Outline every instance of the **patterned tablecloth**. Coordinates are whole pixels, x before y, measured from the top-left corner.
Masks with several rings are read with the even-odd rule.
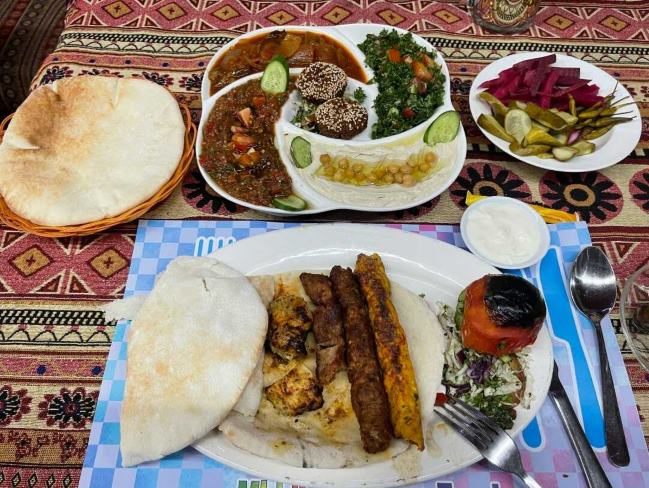
[[[444,195],[414,209],[387,214],[329,213],[318,219],[426,223],[458,223],[463,209],[462,201],[466,190],[486,195],[501,194],[578,212],[589,225],[593,242],[605,250],[614,265],[621,284],[630,273],[649,260],[649,120],[644,119],[641,145],[618,166],[587,174],[557,174],[517,163],[487,144],[468,114],[468,92],[472,78],[490,61],[516,51],[537,50],[570,54],[601,66],[627,86],[646,117],[649,112],[649,11],[646,0],[596,2],[581,0],[545,2],[530,32],[514,36],[499,36],[482,31],[472,23],[462,3],[425,0],[319,0],[284,2],[241,0],[75,0],[70,3],[64,31],[56,50],[46,59],[33,85],[83,73],[146,77],[170,88],[182,100],[190,104],[197,119],[200,110],[199,91],[204,66],[219,47],[242,32],[268,25],[307,24],[327,25],[367,21],[393,25],[419,32],[438,48],[449,65],[454,103],[462,114],[470,145],[466,163],[459,178]],[[71,486],[78,481],[108,348],[115,328],[91,308],[99,302],[119,298],[124,292],[135,228],[134,223],[91,237],[47,240],[0,228],[0,469],[0,486]],[[149,218],[260,219],[260,215],[224,201],[208,190],[195,169],[191,171],[172,196],[149,214]],[[649,432],[649,391],[649,380],[618,336],[647,435]],[[619,332],[619,319],[613,315],[614,328]]]

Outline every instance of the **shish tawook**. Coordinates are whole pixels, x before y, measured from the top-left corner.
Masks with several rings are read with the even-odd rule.
[[[335,266],[330,273],[330,277],[336,297],[342,308],[346,348],[347,370],[351,388],[352,407],[359,423],[362,446],[365,451],[371,453],[381,452],[388,448],[392,435],[392,427],[390,423],[390,408],[381,377],[381,372],[376,353],[373,336],[369,320],[368,311],[357,281],[351,269]]]
[[[285,415],[294,416],[299,415],[307,411],[317,410],[323,406],[322,386],[318,384],[314,375],[305,365],[298,365],[282,378],[265,389],[266,397],[274,406],[278,411]]]
[[[300,273],[300,280],[307,295],[316,306],[312,313],[313,321],[313,331],[317,346],[316,353],[317,375],[320,384],[325,385],[333,380],[338,371],[343,370],[345,366],[345,344],[341,308],[334,294],[331,281],[325,274]]]
[[[306,355],[306,338],[312,324],[312,319],[305,300],[301,297],[295,295],[287,294],[276,298],[269,304],[269,319],[268,340],[271,351],[286,361]]]
[[[406,337],[391,299],[389,282],[381,258],[376,254],[369,256],[361,254],[357,258],[355,273],[368,306],[369,315],[379,362],[383,373],[383,382],[389,403],[391,420],[395,436],[415,444],[419,450],[424,450],[424,445],[418,391],[413,366],[411,361]]]

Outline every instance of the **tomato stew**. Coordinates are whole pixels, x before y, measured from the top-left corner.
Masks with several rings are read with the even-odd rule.
[[[340,43],[333,38],[317,32],[308,32],[276,30],[266,34],[241,40],[232,46],[217,62],[212,68],[208,75],[211,83],[210,96],[228,84],[250,74],[263,71],[266,66],[274,56],[280,54],[287,58],[290,67],[305,67],[317,61],[327,62],[335,64],[344,70],[348,76],[363,82],[367,82],[361,63]]]
[[[282,107],[294,87],[292,80],[287,92],[274,95],[270,95],[262,91],[259,79],[255,79],[233,89],[225,96],[218,99],[211,111],[204,128],[200,163],[215,181],[230,194],[237,198],[257,205],[272,206],[272,199],[276,197],[286,197],[292,194],[292,182],[274,144],[274,125],[279,118]]]

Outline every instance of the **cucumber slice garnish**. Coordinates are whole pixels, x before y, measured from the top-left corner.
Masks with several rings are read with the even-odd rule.
[[[306,201],[299,197],[295,195],[291,195],[287,197],[279,197],[273,198],[272,202],[275,207],[283,210],[292,211],[298,211],[302,210],[306,208]]]
[[[294,163],[298,168],[305,168],[309,166],[312,162],[311,146],[310,142],[302,137],[298,136],[292,139],[290,149],[290,153]]]
[[[424,135],[424,142],[430,145],[451,142],[458,134],[461,121],[458,112],[452,110],[443,113],[435,119],[427,129]]]
[[[260,84],[263,91],[270,94],[277,94],[285,92],[287,90],[289,81],[289,69],[287,61],[283,56],[279,55],[274,57],[266,67],[263,73]]]

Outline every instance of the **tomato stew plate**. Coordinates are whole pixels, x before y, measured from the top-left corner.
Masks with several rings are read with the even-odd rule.
[[[222,196],[240,205],[266,213],[290,216],[313,214],[339,209],[380,212],[406,209],[429,201],[443,192],[454,181],[461,170],[466,156],[466,139],[461,124],[453,141],[429,145],[424,142],[425,131],[440,114],[452,110],[448,69],[441,56],[430,43],[413,34],[414,42],[432,52],[444,78],[442,102],[426,120],[403,132],[378,139],[371,139],[371,128],[377,117],[372,107],[378,92],[376,85],[364,82],[373,78],[373,72],[364,63],[364,56],[357,46],[370,34],[378,35],[384,29],[406,34],[404,30],[373,24],[358,24],[335,27],[314,27],[292,26],[260,29],[237,38],[222,48],[208,64],[202,87],[203,107],[196,147],[200,171],[212,189]],[[262,78],[262,73],[241,72],[244,76],[223,86],[223,82],[211,80],[209,74],[226,59],[230,50],[252,38],[264,39],[281,31],[298,35],[307,32],[332,40],[325,50],[335,56],[337,52],[353,56],[358,62],[345,64],[348,80],[345,96],[350,97],[361,88],[366,98],[360,102],[368,111],[368,128],[348,140],[331,138],[303,129],[293,123],[301,98],[297,90],[290,91],[274,126],[274,146],[282,167],[276,167],[273,172],[261,169],[255,182],[251,177],[238,188],[234,182],[215,172],[214,154],[224,152],[223,140],[230,136],[223,130],[217,146],[207,146],[206,139],[213,137],[215,124],[210,122],[210,115],[216,106],[221,109]],[[368,176],[378,166],[387,174],[391,167],[398,172],[391,184],[358,183],[355,176],[349,176],[351,182],[340,182],[327,172],[323,161],[332,161],[334,166],[357,167]],[[284,184],[289,177],[293,193],[307,204],[304,208],[285,209],[281,204],[278,208],[262,188]],[[310,164],[303,167],[297,164],[290,148],[298,137],[307,149]],[[293,80],[305,67],[295,66],[289,57],[290,75]],[[254,195],[244,192],[255,185],[259,187]],[[401,185],[395,181],[409,181]],[[211,95],[215,88],[220,89]]]
[[[459,293],[470,283],[486,274],[497,274],[498,270],[466,251],[446,243],[410,232],[381,227],[355,224],[322,224],[278,231],[249,238],[215,252],[212,256],[247,275],[262,275],[302,270],[325,271],[336,265],[353,266],[359,253],[380,253],[390,279],[417,294],[423,294],[429,306],[435,307],[439,301],[455,307]],[[258,456],[235,446],[223,435],[214,431],[193,446],[207,456],[232,467],[266,479],[272,479],[300,486],[367,487],[387,487],[421,482],[449,474],[481,460],[480,454],[438,419],[432,430],[433,442],[427,441],[428,448],[422,452],[414,450],[407,464],[415,468],[405,470],[391,459],[359,467],[334,469],[307,468],[291,466],[279,461]],[[514,427],[508,432],[514,437],[520,433],[534,417],[546,398],[551,377],[553,351],[549,333],[545,325],[529,350],[527,371],[532,395],[529,409],[517,407]]]
[[[634,117],[632,121],[615,126],[603,136],[590,142],[595,143],[596,147],[594,153],[575,157],[564,163],[555,159],[542,159],[535,156],[519,156],[511,151],[507,142],[481,128],[484,135],[497,147],[514,158],[531,165],[550,170],[565,172],[584,172],[598,170],[614,165],[626,157],[634,150],[640,139],[642,124],[640,113],[636,103],[625,107],[621,111],[630,112],[626,117]],[[481,114],[491,114],[490,106],[478,96],[484,90],[479,88],[484,82],[498,77],[499,73],[518,62],[548,55],[548,53],[531,52],[510,55],[493,62],[483,69],[475,79],[470,89],[469,100],[472,117],[476,122]],[[629,102],[633,99],[623,85],[603,70],[589,63],[567,55],[557,54],[557,59],[552,67],[568,67],[580,69],[580,77],[587,79],[599,87],[599,95],[605,96],[616,90],[615,100],[627,97]]]

